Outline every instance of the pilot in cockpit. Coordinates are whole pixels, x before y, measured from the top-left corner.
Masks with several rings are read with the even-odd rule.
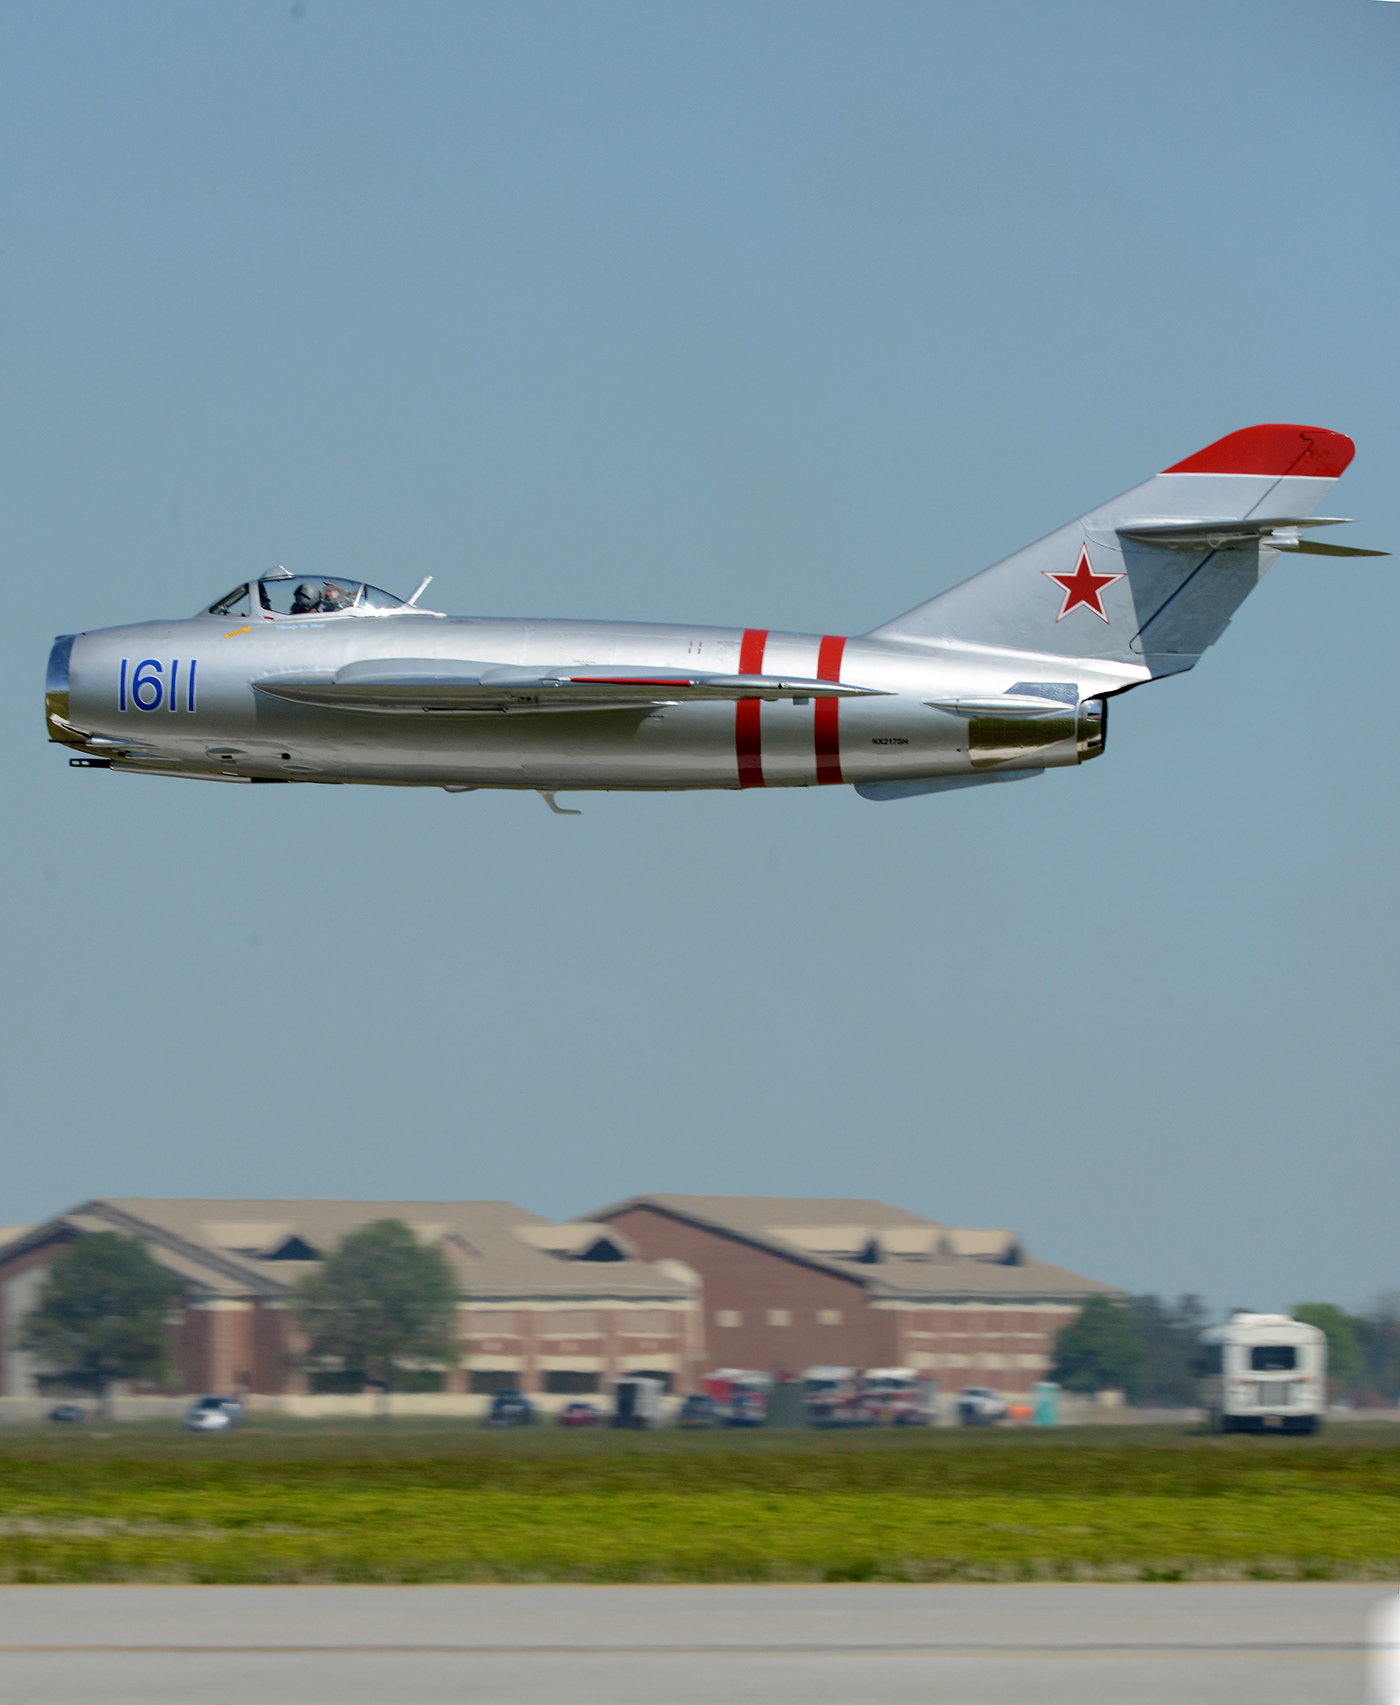
[[[321,609],[322,603],[321,590],[313,583],[308,581],[296,586],[290,608],[290,613],[296,615],[314,613]]]

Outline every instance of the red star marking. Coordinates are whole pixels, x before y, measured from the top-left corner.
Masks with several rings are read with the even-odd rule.
[[[1082,545],[1076,568],[1072,575],[1043,571],[1047,577],[1064,588],[1065,595],[1062,607],[1056,619],[1060,621],[1075,608],[1081,605],[1087,608],[1107,624],[1109,619],[1102,606],[1100,594],[1103,588],[1123,577],[1123,573],[1097,574],[1092,569],[1086,545]]]

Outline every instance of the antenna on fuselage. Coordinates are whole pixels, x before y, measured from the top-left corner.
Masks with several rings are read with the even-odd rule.
[[[407,601],[408,607],[415,607],[418,599],[431,583],[434,577],[431,574],[425,578]]]

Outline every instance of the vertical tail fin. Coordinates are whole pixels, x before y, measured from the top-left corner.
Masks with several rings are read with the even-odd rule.
[[[1296,548],[1296,526],[1308,523],[1318,504],[1353,458],[1354,446],[1342,433],[1300,425],[1264,424],[1237,431],[875,631],[869,637],[930,644],[981,647],[1114,661],[1163,674],[1189,669],[1218,637],[1280,549]]]

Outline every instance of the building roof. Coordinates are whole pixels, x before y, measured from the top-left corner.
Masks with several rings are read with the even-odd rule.
[[[424,1243],[441,1248],[459,1274],[466,1297],[487,1300],[688,1300],[693,1288],[672,1269],[639,1261],[630,1243],[610,1226],[559,1226],[508,1202],[447,1202],[98,1198],[0,1243],[0,1263],[44,1244],[94,1230],[117,1231],[140,1238],[154,1259],[178,1275],[192,1295],[206,1297],[279,1297],[347,1232],[376,1220],[393,1219],[407,1223]]]
[[[708,1196],[658,1193],[632,1197],[588,1215],[590,1221],[606,1221],[636,1208],[648,1208],[847,1279],[864,1287],[874,1300],[974,1300],[981,1296],[999,1300],[1081,1300],[1091,1294],[1121,1295],[1115,1287],[1030,1258],[1018,1236],[1010,1231],[948,1227],[907,1210],[867,1199]]]

